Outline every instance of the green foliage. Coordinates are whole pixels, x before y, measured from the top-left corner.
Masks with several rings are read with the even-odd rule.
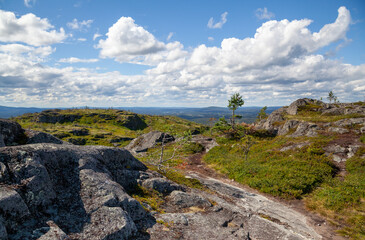
[[[232,128],[236,127],[235,126],[235,116],[236,118],[235,112],[237,109],[243,105],[244,105],[244,101],[239,93],[236,93],[232,95],[230,100],[228,100],[228,107],[232,112],[232,120],[231,118],[232,124]]]
[[[188,142],[183,146],[183,150],[185,153],[192,154],[199,153],[204,151],[204,146],[201,145],[201,144],[193,142]]]
[[[339,178],[332,179],[326,182],[319,188],[314,191],[306,200],[307,207],[320,213],[330,218],[334,223],[342,228],[339,232],[344,235],[350,236],[353,239],[365,239],[365,200],[365,158],[361,157],[365,152],[365,148],[361,148],[354,157],[351,158],[346,161],[346,169],[348,174],[343,179]]]
[[[330,104],[333,100],[334,103],[338,102],[338,100],[337,95],[336,97],[332,91],[330,91],[327,98],[330,102]]]
[[[229,124],[225,118],[226,117],[221,117],[215,124],[213,128],[214,130],[223,131],[229,130],[231,128]]]
[[[257,144],[253,145],[250,151],[250,157],[245,159],[244,149],[240,148],[240,143],[227,141],[220,146],[214,148],[204,157],[204,161],[214,166],[218,170],[239,182],[246,184],[263,192],[269,193],[275,196],[280,196],[286,198],[300,198],[304,195],[310,192],[335,173],[336,169],[326,156],[322,155],[312,154],[305,149],[294,151],[281,152],[273,150],[281,148],[288,140],[284,138],[276,138],[271,140],[260,140],[256,139]]]
[[[257,119],[257,121],[260,121],[267,118],[268,116],[265,111],[267,110],[267,106],[266,106],[262,108],[258,114]]]
[[[154,190],[149,190],[139,185],[137,185],[133,191],[128,193],[131,195],[131,196],[141,203],[146,203],[147,204],[155,211],[162,213],[164,213],[164,211],[161,206],[165,201],[162,194]],[[146,211],[150,211],[149,210],[145,208],[142,204]]]
[[[365,143],[365,135],[363,135],[360,137],[360,141],[363,143]]]

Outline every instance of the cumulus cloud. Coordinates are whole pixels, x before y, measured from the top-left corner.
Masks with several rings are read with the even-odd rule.
[[[166,48],[165,44],[157,40],[152,34],[147,31],[142,27],[137,25],[132,18],[128,17],[122,17],[111,27],[110,27],[105,40],[103,39],[99,41],[97,48],[100,48],[100,57],[105,58],[113,58],[120,62],[138,62],[144,59],[144,56],[156,53],[165,50]]]
[[[36,47],[19,44],[3,44],[5,45],[0,45],[0,52],[6,53],[10,55],[17,56],[22,56],[20,55],[26,56],[30,59],[35,60],[39,62],[41,62],[47,57],[55,51],[55,48],[53,48],[49,46]]]
[[[224,12],[221,16],[221,20],[219,22],[215,23],[214,24],[214,20],[213,17],[210,18],[208,22],[207,27],[213,29],[222,28],[225,23],[227,22],[227,18],[226,18],[228,14],[228,12]]]
[[[150,33],[138,25],[130,18],[122,18],[108,30],[107,38],[99,41],[100,55],[120,61],[147,63],[153,66],[141,75],[125,76],[116,71],[112,72],[99,73],[87,68],[56,68],[44,66],[26,56],[30,46],[20,45],[0,47],[0,103],[26,102],[33,105],[47,102],[54,107],[56,103],[61,103],[65,106],[85,105],[100,106],[128,106],[132,105],[147,106],[203,106],[224,104],[232,93],[239,92],[243,95],[247,105],[279,105],[286,104],[300,97],[311,97],[316,98],[325,97],[330,89],[334,91],[341,101],[362,100],[365,83],[365,64],[356,66],[344,63],[339,60],[331,60],[317,52],[324,47],[339,41],[346,41],[346,33],[351,20],[349,11],[342,6],[338,11],[338,17],[333,23],[327,24],[317,32],[311,32],[308,28],[312,20],[304,19],[290,21],[286,20],[265,22],[256,31],[254,36],[241,39],[237,38],[225,38],[219,47],[209,47],[204,44],[188,50],[179,42],[164,43],[159,41]],[[77,62],[90,61],[90,59],[67,58],[61,62]]]
[[[59,62],[64,63],[94,63],[100,61],[97,59],[81,59],[73,57],[69,57],[71,58],[63,58],[59,60]]]
[[[70,28],[74,30],[78,30],[83,31],[90,27],[93,22],[93,20],[86,20],[80,21],[75,18],[72,22],[68,22],[67,25]]]
[[[38,17],[31,13],[24,15],[19,18],[17,18],[13,12],[11,12],[0,10],[0,41],[5,42],[22,42],[33,46],[50,45],[56,43],[62,42],[67,36],[63,28],[58,31],[54,29],[54,26],[49,23],[48,19],[42,19]]]
[[[261,20],[264,19],[271,19],[276,15],[273,13],[268,11],[266,7],[265,6],[262,10],[262,8],[258,8],[255,13],[257,18]]]

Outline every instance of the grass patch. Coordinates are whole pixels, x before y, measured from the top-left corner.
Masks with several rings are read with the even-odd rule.
[[[346,165],[347,174],[344,179],[336,178],[324,183],[321,187],[317,189],[305,199],[306,205],[309,209],[316,211],[327,217],[335,224],[343,228],[339,231],[342,235],[351,237],[353,239],[365,239],[365,158],[361,157],[365,154],[365,148],[361,148],[355,156],[347,160]]]
[[[218,170],[239,182],[260,190],[260,191],[285,198],[300,198],[304,195],[309,193],[327,179],[332,177],[336,171],[336,168],[326,156],[322,154],[313,153],[313,151],[308,151],[308,146],[299,150],[282,152],[277,150],[289,142],[287,138],[279,137],[271,140],[257,140],[257,143],[252,147],[247,160],[244,159],[244,155],[237,142],[232,145],[229,143],[214,148],[204,157],[204,161],[212,165]],[[332,140],[329,137],[321,136],[316,139],[318,146]],[[299,140],[304,141],[304,138]]]
[[[364,117],[364,115],[360,114],[351,114],[345,115],[329,116],[323,115],[322,116],[320,112],[312,111],[299,111],[297,115],[285,115],[285,119],[294,120],[305,121],[318,123],[319,122],[335,122],[343,119],[356,118]]]
[[[161,207],[161,206],[165,201],[162,194],[154,190],[149,190],[139,185],[138,184],[134,190],[135,191],[130,192],[129,194],[138,201],[140,202],[146,211],[151,211],[142,204],[144,203],[149,205],[152,209],[152,210],[156,211],[160,213],[164,213],[164,211]]]

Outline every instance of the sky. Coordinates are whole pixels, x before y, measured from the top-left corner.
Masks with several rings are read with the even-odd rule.
[[[135,0],[113,1],[81,0],[77,1],[27,0],[0,0],[0,105],[19,107],[183,107],[227,106],[228,100],[234,93],[241,93],[246,106],[282,106],[304,97],[327,100],[328,92],[332,90],[340,102],[365,101],[365,0],[310,0],[304,1],[282,0],[244,0],[210,1],[176,0]]]

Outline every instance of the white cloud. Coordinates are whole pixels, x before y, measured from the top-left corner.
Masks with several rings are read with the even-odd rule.
[[[55,51],[55,49],[49,46],[36,47],[28,46],[20,44],[3,44],[5,45],[0,45],[0,52],[6,53],[10,55],[17,56],[25,55],[30,59],[35,60],[40,62],[51,54]]]
[[[147,31],[142,27],[135,24],[133,19],[129,17],[121,17],[113,26],[109,28],[107,35],[107,39],[99,41],[97,48],[100,48],[100,57],[105,58],[113,58],[120,62],[139,62],[143,60],[146,55],[153,54],[165,50],[166,47],[165,44],[157,40],[152,34]]]
[[[97,59],[81,59],[73,57],[69,57],[71,58],[63,58],[58,61],[58,62],[65,63],[94,63],[100,61]]]
[[[209,29],[210,28],[213,29],[222,28],[223,25],[227,22],[227,18],[226,18],[228,14],[228,12],[224,12],[221,16],[221,20],[219,22],[215,23],[214,24],[214,20],[213,17],[210,18],[207,25]]]
[[[257,18],[262,20],[263,19],[271,19],[276,16],[275,15],[274,13],[268,11],[266,7],[265,6],[262,10],[262,8],[258,8],[256,11],[256,16]]]
[[[77,40],[83,42],[88,40],[85,38],[78,38]]]
[[[33,3],[34,4],[36,0],[24,0],[24,2],[25,6],[29,8],[30,6],[31,8]]]
[[[15,14],[11,12],[0,10],[0,41],[5,42],[22,42],[31,45],[35,46],[48,45],[61,42],[67,37],[62,27],[59,31],[54,30],[54,26],[49,23],[48,19],[42,19],[38,17],[31,13],[24,15],[19,18],[16,18]]]
[[[170,32],[166,40],[168,41],[173,37],[174,33],[172,32]]]
[[[208,37],[209,42],[210,41],[214,41],[214,38],[212,37]]]
[[[94,41],[98,38],[102,36],[101,34],[97,33],[96,32],[93,36],[93,39]]]
[[[88,29],[86,28],[90,28],[90,27],[93,22],[93,20],[88,20],[78,21],[75,17],[72,22],[68,22],[67,25],[70,28],[74,30],[78,30],[82,31]]]
[[[234,38],[224,39],[219,47],[208,47],[204,44],[187,51],[180,42],[164,43],[157,41],[153,35],[138,25],[131,19],[122,19],[109,29],[107,39],[99,41],[100,55],[122,61],[147,63],[154,66],[142,75],[124,76],[117,71],[101,73],[96,72],[90,69],[69,67],[65,68],[56,68],[44,66],[28,57],[29,45],[0,46],[0,104],[28,103],[30,105],[41,105],[45,102],[54,108],[57,103],[66,106],[123,106],[181,106],[224,105],[232,93],[239,92],[243,95],[247,105],[279,105],[286,104],[300,97],[325,97],[330,90],[334,91],[341,101],[350,101],[362,99],[365,83],[365,64],[356,66],[328,59],[316,51],[332,43],[346,39],[346,34],[350,21],[350,15],[346,8],[340,8],[336,22],[326,25],[315,34],[307,28],[312,21],[307,19],[297,20],[268,21],[258,28],[254,36],[242,39]],[[68,58],[59,61],[69,63],[95,61],[88,59]]]

